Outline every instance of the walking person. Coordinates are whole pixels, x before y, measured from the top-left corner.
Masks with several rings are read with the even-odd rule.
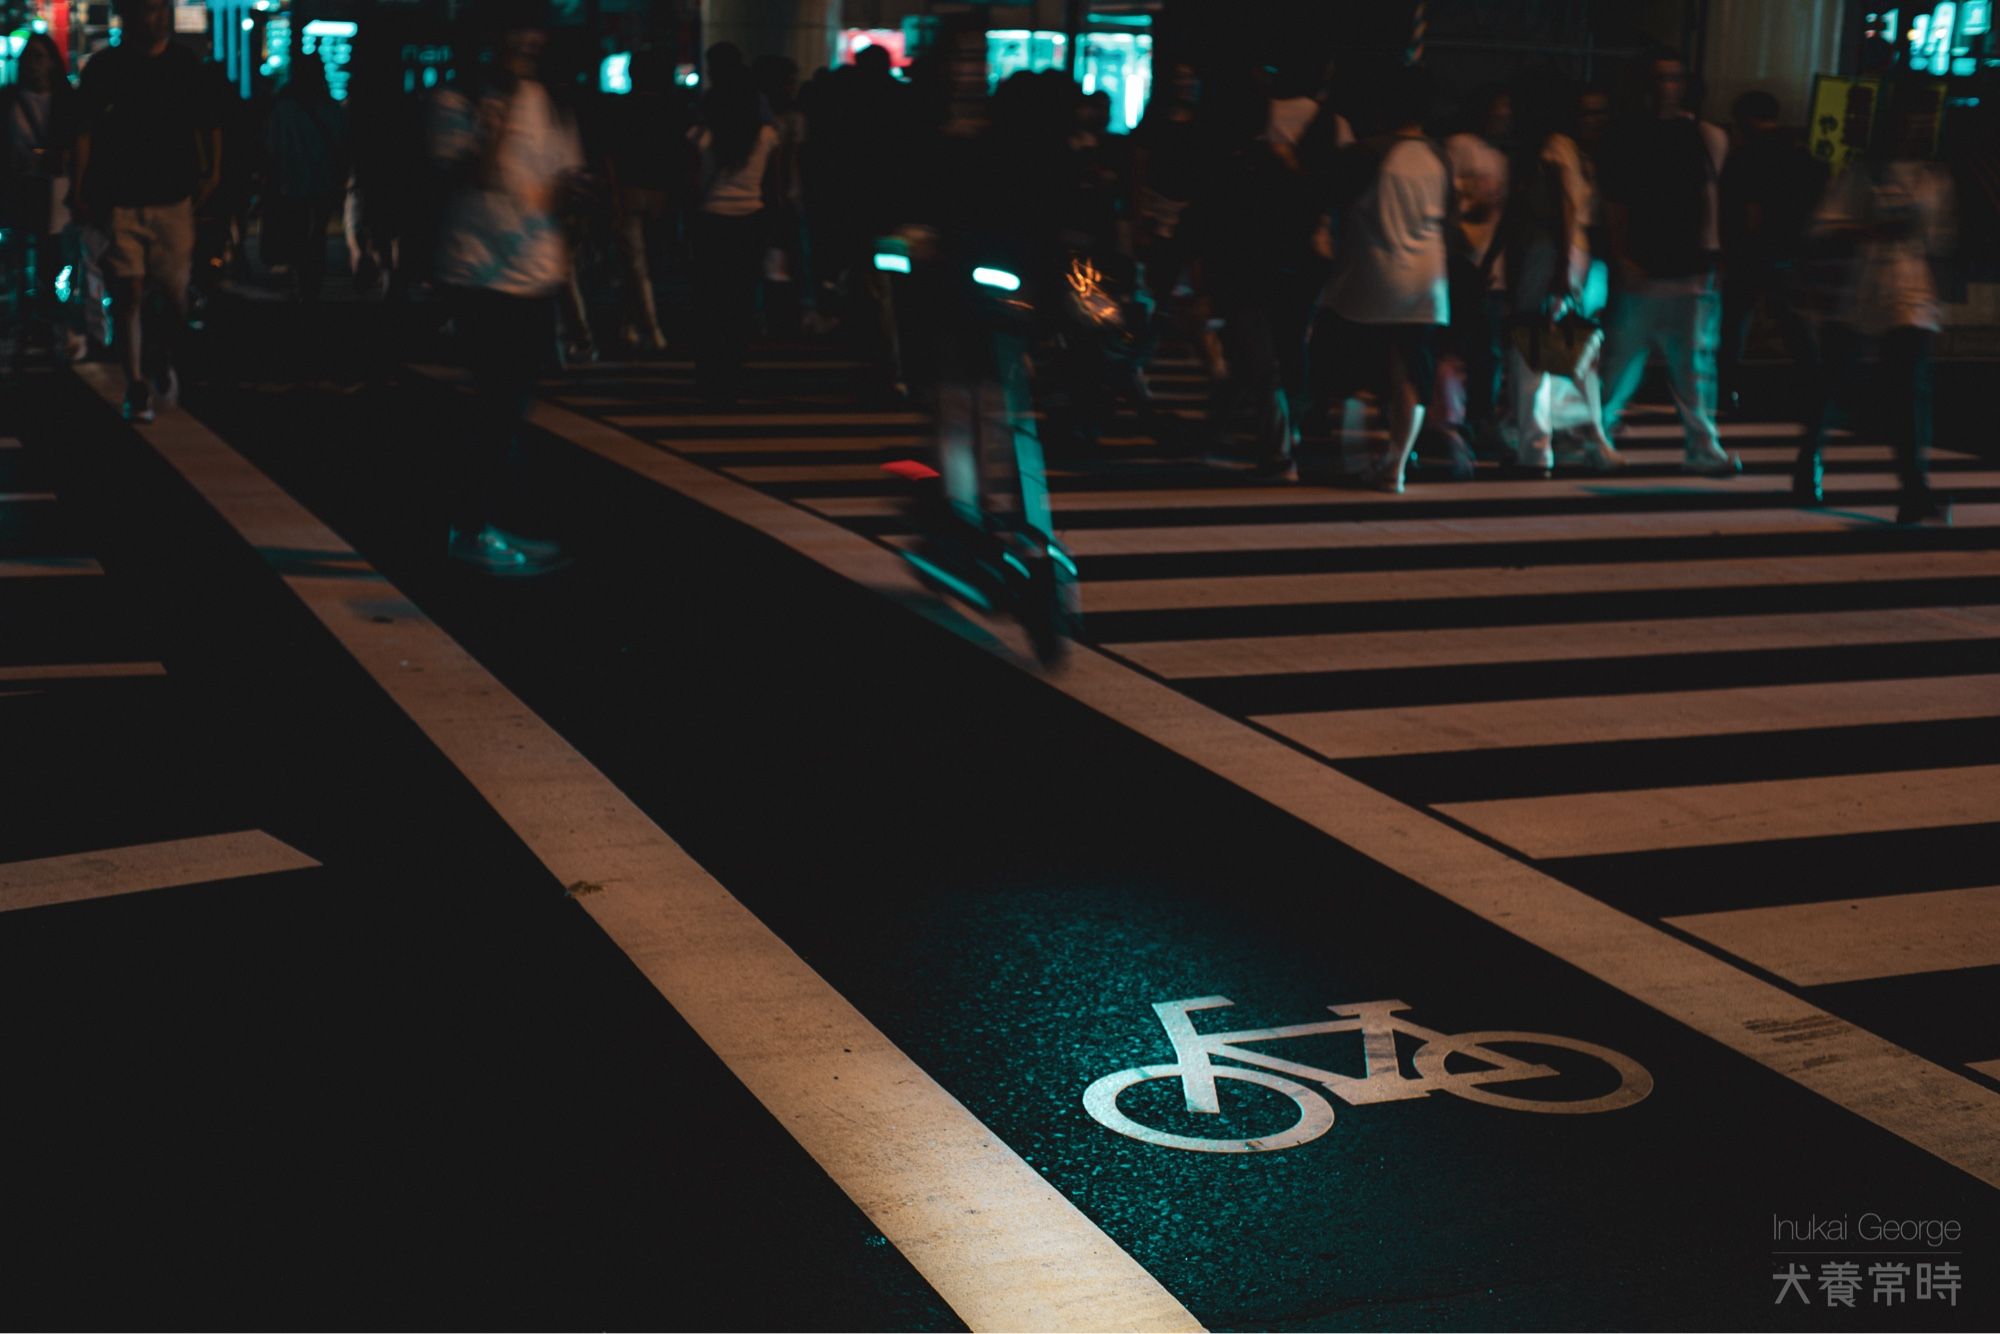
[[[1476,451],[1492,454],[1497,446],[1503,363],[1501,345],[1508,304],[1502,226],[1509,200],[1516,99],[1505,86],[1489,85],[1468,98],[1463,128],[1444,139],[1444,150],[1452,169],[1457,208],[1457,227],[1449,238],[1452,321],[1447,340],[1463,368],[1465,389],[1462,421],[1451,423]]]
[[[53,354],[70,359],[81,354],[83,337],[66,316],[65,299],[58,289],[57,273],[76,262],[67,208],[73,147],[77,131],[78,99],[64,76],[62,55],[54,42],[42,33],[29,34],[17,60],[17,82],[0,90],[0,144],[6,154],[0,168],[0,233],[7,236],[4,279],[14,288],[16,313],[24,335],[47,337]]]
[[[1742,398],[1741,363],[1754,310],[1761,303],[1776,326],[1793,361],[1794,391],[1787,404],[1796,413],[1802,394],[1813,382],[1817,355],[1811,331],[1793,296],[1797,266],[1804,252],[1814,210],[1826,189],[1826,170],[1797,136],[1780,125],[1778,100],[1767,92],[1752,91],[1737,98],[1732,113],[1738,136],[1720,178],[1723,256],[1720,382],[1724,403],[1738,407]]]
[[[471,95],[453,89],[437,97],[431,134],[432,159],[449,183],[435,275],[448,292],[456,326],[472,375],[478,413],[458,441],[452,486],[449,554],[475,567],[496,574],[530,574],[548,568],[558,554],[554,544],[529,540],[501,526],[503,517],[512,523],[521,503],[517,436],[533,395],[535,379],[553,343],[555,295],[567,281],[570,256],[561,223],[562,194],[569,177],[583,165],[575,128],[561,117],[537,74],[546,38],[541,29],[524,19],[511,21],[500,34],[491,82]]]
[[[342,209],[349,177],[350,155],[346,113],[329,92],[324,63],[314,57],[293,61],[284,88],[275,99],[264,132],[264,147],[270,171],[264,199],[263,250],[266,263],[283,262],[292,268],[295,296],[304,303],[317,301],[324,285],[328,224]]]
[[[728,75],[716,84],[704,102],[705,123],[692,131],[690,137],[699,157],[699,190],[691,226],[694,257],[695,353],[697,390],[708,404],[731,406],[741,394],[745,360],[757,316],[757,293],[766,237],[765,218],[769,171],[781,136],[764,118],[761,95],[747,72]]]
[[[1679,55],[1663,52],[1649,60],[1645,111],[1614,133],[1600,171],[1615,274],[1604,355],[1605,427],[1613,432],[1641,383],[1650,351],[1660,352],[1684,433],[1684,471],[1727,477],[1740,471],[1740,461],[1722,447],[1716,427],[1716,364],[1721,315],[1716,275],[1719,256],[1719,178],[1727,156],[1727,137],[1719,127],[1699,120],[1686,106],[1687,74]]]
[[[1951,503],[1929,487],[1928,456],[1933,428],[1933,356],[1943,314],[1937,270],[1950,258],[1955,238],[1955,198],[1950,174],[1941,165],[1924,160],[1934,135],[1938,99],[1932,85],[1913,81],[1893,87],[1867,153],[1845,170],[1831,188],[1813,223],[1815,243],[1845,252],[1848,279],[1822,332],[1820,384],[1792,481],[1794,498],[1806,506],[1822,502],[1823,445],[1829,407],[1847,390],[1869,343],[1879,351],[1882,402],[1898,467],[1902,493],[1896,519],[1899,524],[1949,524]]]
[[[195,237],[195,208],[219,187],[222,166],[221,113],[197,56],[173,40],[174,11],[170,0],[119,0],[123,42],[91,57],[81,78],[82,126],[75,145],[74,213],[109,239],[99,262],[113,302],[116,337],[127,382],[125,409],[128,420],[154,421],[156,398],[172,402],[178,393],[173,358],[175,336],[185,321]],[[165,318],[153,326],[149,344],[142,342],[142,317],[147,296],[159,295],[168,307]],[[147,378],[148,352],[154,378]]]
[[[1508,208],[1509,221],[1504,236],[1508,310],[1506,365],[1516,465],[1546,476],[1555,466],[1553,407],[1556,379],[1539,357],[1532,364],[1527,353],[1544,331],[1571,315],[1593,320],[1601,307],[1602,262],[1592,258],[1591,233],[1598,206],[1594,162],[1584,146],[1600,134],[1608,109],[1603,93],[1591,89],[1570,99],[1570,114],[1543,138],[1537,157],[1523,166]],[[1601,471],[1618,467],[1623,461],[1604,430],[1599,366],[1603,343],[1601,331],[1587,342],[1579,359],[1563,376],[1575,385],[1585,408],[1584,443],[1588,464]]]
[[[1436,377],[1436,346],[1440,330],[1450,319],[1446,236],[1454,216],[1452,171],[1441,147],[1427,137],[1423,126],[1431,110],[1432,84],[1425,70],[1412,68],[1396,71],[1384,89],[1382,103],[1391,132],[1346,149],[1344,171],[1355,183],[1337,191],[1346,198],[1325,302],[1329,316],[1315,336],[1315,404],[1330,405],[1344,399],[1359,375],[1378,372],[1389,439],[1387,450],[1366,474],[1367,484],[1397,494],[1403,490],[1405,472],[1423,425]]]

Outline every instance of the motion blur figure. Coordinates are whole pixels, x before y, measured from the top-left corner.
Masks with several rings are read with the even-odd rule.
[[[17,321],[28,338],[46,337],[54,353],[68,358],[80,352],[81,335],[72,329],[65,297],[58,289],[58,276],[66,266],[74,278],[81,264],[68,223],[67,195],[78,113],[77,100],[64,75],[61,53],[48,37],[38,33],[28,36],[17,62],[17,82],[0,90],[0,144],[6,152],[0,167],[0,230],[6,234],[4,279],[12,285]]]
[[[1845,275],[1822,333],[1820,387],[1794,474],[1794,495],[1804,505],[1821,500],[1822,450],[1829,407],[1838,398],[1849,395],[1866,344],[1879,349],[1880,401],[1897,461],[1902,493],[1896,522],[1904,524],[1948,524],[1950,501],[1932,492],[1927,471],[1933,424],[1933,355],[1943,316],[1937,269],[1950,258],[1954,243],[1955,202],[1951,179],[1944,167],[1924,160],[1936,131],[1937,98],[1933,85],[1912,80],[1894,85],[1867,152],[1848,167],[1832,186],[1813,224],[1817,244],[1840,251]]]
[[[559,555],[554,544],[520,537],[499,525],[520,506],[518,438],[544,357],[553,343],[554,296],[567,280],[571,256],[559,218],[562,190],[583,159],[577,138],[537,76],[546,36],[530,19],[514,18],[499,31],[491,81],[472,94],[451,91],[437,98],[430,141],[435,162],[451,179],[436,276],[448,288],[458,336],[473,377],[478,413],[457,443],[451,507],[450,555],[494,574],[521,574],[542,571]]]
[[[169,0],[121,0],[123,42],[90,58],[80,84],[85,117],[74,151],[79,189],[72,192],[78,219],[108,240],[100,262],[113,301],[117,336],[127,382],[125,409],[131,421],[153,421],[156,397],[172,401],[178,388],[172,360],[174,337],[185,323],[195,241],[195,207],[218,189],[222,166],[220,111],[199,60],[186,48],[173,42],[173,8]],[[141,337],[145,302],[151,294],[162,298],[165,309],[147,348]],[[154,375],[146,374],[149,349]]]
[[[349,139],[344,109],[331,97],[322,60],[303,58],[292,62],[285,86],[273,103],[263,139],[270,172],[264,202],[264,256],[266,263],[282,262],[291,265],[298,299],[315,302],[321,294],[326,270],[328,224],[342,208],[349,175]]]
[[[691,224],[694,271],[696,385],[705,402],[719,407],[733,404],[741,394],[745,359],[755,326],[758,284],[765,247],[769,178],[780,139],[778,130],[764,120],[762,98],[747,71],[724,74],[703,102],[703,122],[690,135],[700,163],[699,198]]]

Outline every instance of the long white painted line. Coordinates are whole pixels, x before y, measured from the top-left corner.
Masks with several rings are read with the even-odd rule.
[[[1312,550],[1513,542],[1532,543],[1712,535],[1760,535],[1837,532],[1887,524],[1894,507],[1876,507],[1864,512],[1782,508],[1703,511],[1592,512],[1564,515],[1501,515],[1449,518],[1384,516],[1379,519],[1331,519],[1312,522],[1257,523],[1071,530],[1065,542],[1078,557],[1181,554],[1239,551]],[[1956,506],[1953,523],[1960,529],[2000,526],[2000,503]]]
[[[926,426],[926,419],[919,414],[910,412],[879,412],[830,414],[822,412],[808,413],[722,413],[707,412],[680,414],[635,414],[608,418],[615,424],[630,429],[707,428],[734,426],[767,427],[822,427],[832,424],[872,426],[907,426],[915,430]]]
[[[315,867],[321,864],[263,831],[239,832],[107,849],[87,853],[0,864],[0,911],[12,911],[187,885],[242,878]]]
[[[1310,634],[1118,644],[1116,654],[1166,679],[1227,678],[1267,675],[1624,658],[1687,653],[1730,653],[1875,644],[1942,642],[2000,637],[2000,605],[1947,608],[1921,608],[1398,631]]]
[[[1996,1080],[2000,1080],[2000,1059],[1968,1063],[1968,1067]]]
[[[2000,964],[2000,885],[1686,915],[1664,919],[1670,924],[1798,985],[1811,986]]]
[[[1640,852],[1848,834],[1912,830],[2000,822],[2000,766],[1992,765],[1494,800],[1440,805],[1435,809],[1531,857],[1540,859]]]
[[[1708,736],[1980,718],[2000,714],[2000,674],[1928,678],[1849,681],[1704,690],[1495,701],[1265,715],[1252,720],[1331,759],[1339,759]]]
[[[53,680],[139,677],[154,677],[166,675],[164,666],[157,662],[121,662],[0,666],[0,681]]]
[[[1636,917],[1626,914],[1315,759],[1247,724],[1233,720],[1104,655],[1078,646],[1065,670],[1040,678],[1053,688],[1217,775],[1466,910],[1981,1180],[2000,1187],[2000,1093],[1893,1044]],[[544,430],[752,528],[861,585],[887,590],[915,614],[924,614],[1024,671],[1033,671],[1023,636],[938,612],[905,597],[913,582],[899,557],[880,545],[597,421],[540,403],[532,419]]]
[[[1788,474],[1746,474],[1731,478],[1684,476],[1657,478],[1581,477],[1540,480],[1414,483],[1404,496],[1357,488],[1332,488],[1308,485],[1216,487],[1092,492],[1057,496],[1057,509],[1074,513],[1328,505],[1394,506],[1419,501],[1448,501],[1677,495],[1691,497],[1742,495],[1774,496],[1790,492]],[[881,517],[897,513],[898,503],[892,497],[834,497],[812,502],[810,507],[833,519]],[[1838,506],[1842,493],[1892,490],[1900,484],[1892,473],[1830,474],[1825,490],[1830,504]],[[1989,488],[2000,486],[2000,471],[1953,474],[1950,487]]]
[[[1419,570],[1399,570],[1086,582],[1087,606],[1092,611],[1157,611],[1213,608],[1599,593],[1608,592],[1808,585],[2000,576],[2000,552],[1933,550],[1730,559]]]
[[[705,1041],[970,1326],[980,1330],[1197,1330],[1200,1324],[1126,1253],[882,1034],[571,746],[383,578],[290,571],[273,561],[285,583],[478,790],[563,886],[592,888],[576,899]],[[349,545],[190,415],[178,411],[139,431],[253,547],[267,551],[307,550],[352,555]],[[102,368],[81,371],[109,406],[120,394]]]
[[[45,556],[41,557],[0,557],[0,578],[56,577],[69,576],[94,576],[103,574],[102,567],[93,559],[77,556]]]

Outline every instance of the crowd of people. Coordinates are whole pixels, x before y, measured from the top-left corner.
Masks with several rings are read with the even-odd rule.
[[[874,370],[858,392],[891,399],[908,393],[923,331],[906,328],[874,255],[878,239],[913,224],[974,230],[1022,275],[1043,314],[1043,384],[1054,450],[1088,450],[1121,399],[1173,448],[1238,453],[1259,478],[1296,481],[1300,457],[1335,437],[1358,395],[1373,394],[1386,439],[1360,481],[1401,492],[1415,458],[1461,479],[1482,459],[1541,476],[1563,463],[1618,468],[1618,429],[1655,355],[1679,417],[1688,472],[1733,475],[1716,419],[1745,393],[1743,350],[1755,310],[1762,307],[1791,360],[1781,390],[1804,433],[1793,484],[1800,503],[1818,503],[1828,418],[1871,344],[1881,367],[1880,415],[1900,466],[1903,522],[1940,522],[1948,507],[1928,486],[1931,367],[1955,234],[1951,178],[1932,158],[1939,110],[1933,84],[1892,85],[1867,145],[1837,175],[1812,156],[1768,93],[1739,97],[1726,128],[1695,114],[1685,63],[1664,49],[1636,63],[1626,95],[1546,77],[1444,100],[1423,68],[1399,68],[1348,83],[1315,66],[1227,71],[1166,64],[1134,132],[1110,133],[1111,103],[1056,71],[1012,75],[969,127],[942,59],[895,71],[881,47],[803,80],[790,60],[710,48],[698,88],[683,87],[664,53],[635,52],[624,96],[598,95],[594,68],[562,70],[532,22],[497,24],[488,51],[433,89],[407,90],[383,55],[358,48],[345,102],[335,102],[318,59],[295,59],[283,90],[247,104],[173,36],[170,0],[120,0],[125,41],[90,57],[73,89],[53,43],[31,36],[0,105],[8,155],[0,199],[23,317],[70,356],[83,348],[91,301],[56,302],[54,272],[103,283],[134,420],[174,397],[173,348],[194,273],[220,278],[257,257],[306,302],[320,297],[336,219],[357,289],[399,301],[436,293],[464,343],[485,418],[464,444],[451,550],[490,569],[531,568],[549,552],[502,526],[512,441],[537,370],[551,357],[654,356],[683,341],[705,401],[726,406],[745,392],[745,355],[757,332],[844,338]],[[1164,340],[1197,352],[1216,389],[1207,422],[1189,424],[1152,401],[1145,364]],[[1077,316],[1078,274],[1099,301]]]

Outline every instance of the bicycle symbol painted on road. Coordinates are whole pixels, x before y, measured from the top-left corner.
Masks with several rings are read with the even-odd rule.
[[[1654,1083],[1647,1069],[1618,1052],[1577,1039],[1527,1032],[1489,1031],[1443,1034],[1398,1016],[1408,1005],[1388,1000],[1327,1007],[1338,1019],[1273,1028],[1202,1034],[1196,1031],[1190,1013],[1234,1004],[1223,996],[1156,1002],[1153,1007],[1174,1046],[1175,1064],[1132,1067],[1100,1078],[1085,1091],[1084,1106],[1091,1116],[1108,1129],[1152,1145],[1202,1152],[1270,1152],[1296,1147],[1322,1136],[1334,1123],[1334,1108],[1313,1083],[1350,1105],[1409,1100],[1441,1091],[1477,1103],[1521,1111],[1567,1114],[1606,1112],[1634,1105],[1650,1093]],[[1217,1080],[1239,1080],[1284,1094],[1298,1106],[1298,1122],[1278,1133],[1238,1139],[1169,1133],[1135,1121],[1118,1106],[1121,1095],[1147,1081],[1179,1078],[1189,1114],[1221,1115]],[[1245,1045],[1352,1032],[1361,1033],[1366,1075],[1357,1077],[1300,1064]],[[1615,1089],[1594,1096],[1537,1098],[1516,1090],[1501,1091],[1488,1085],[1516,1085],[1573,1074],[1587,1064],[1607,1068],[1619,1079]],[[1564,1052],[1559,1068],[1495,1050],[1499,1046],[1527,1046]],[[1411,1057],[1415,1078],[1403,1075],[1395,1040],[1400,1033],[1421,1042]],[[1452,1057],[1479,1064],[1475,1069],[1448,1069]],[[1594,1071],[1599,1087],[1604,1081],[1601,1067]]]

